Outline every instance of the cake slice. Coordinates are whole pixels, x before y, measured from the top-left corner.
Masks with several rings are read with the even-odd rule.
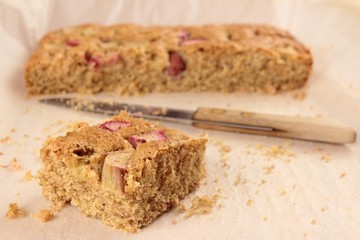
[[[57,138],[49,139],[40,151],[43,165],[39,172],[40,184],[43,188],[43,194],[57,206],[64,206],[67,202],[76,207],[87,216],[98,218],[115,228],[131,232],[136,231],[152,222],[160,215],[178,204],[180,200],[197,188],[201,179],[204,175],[203,161],[207,139],[194,139],[176,130],[172,130],[144,120],[130,117],[126,113],[122,113],[111,120],[95,126],[90,126],[85,123],[78,124],[75,130]]]
[[[92,94],[102,92],[114,92],[125,95],[143,94],[153,92],[232,92],[239,91],[272,93],[300,88],[305,84],[311,72],[312,58],[310,51],[286,31],[269,26],[242,24],[191,26],[150,26],[126,25],[104,26],[91,24],[61,29],[47,34],[40,42],[38,49],[31,56],[27,64],[25,74],[27,95],[38,95],[75,92]]]

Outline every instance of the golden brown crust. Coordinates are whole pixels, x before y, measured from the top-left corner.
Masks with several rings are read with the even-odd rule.
[[[49,199],[57,206],[64,206],[68,201],[87,216],[98,218],[115,228],[133,232],[149,224],[162,214],[178,204],[179,200],[198,187],[199,182],[204,175],[203,162],[207,139],[193,139],[177,130],[173,130],[139,119],[132,118],[123,113],[112,120],[128,124],[124,127],[111,131],[102,125],[90,126],[86,124],[64,136],[51,139],[45,143],[41,151],[43,166],[39,173],[40,184],[43,188],[44,196]],[[106,159],[115,152],[119,154],[133,152],[126,164],[112,168],[107,166]],[[116,177],[114,181],[121,181],[121,188],[110,188],[113,174],[121,166],[123,175]],[[135,146],[133,140],[134,136],[142,136],[150,133],[155,135],[155,140],[142,140]]]
[[[40,42],[38,50],[32,55],[26,67],[25,79],[27,84],[27,91],[29,95],[36,95],[67,92],[94,93],[105,91],[110,91],[128,95],[158,91],[162,92],[187,91],[219,91],[223,92],[246,91],[266,92],[270,93],[298,88],[305,84],[311,72],[312,58],[310,51],[287,32],[269,26],[237,24],[224,25],[186,26],[158,26],[146,27],[128,24],[109,26],[108,27],[91,24],[58,30],[47,34]],[[184,62],[180,70],[175,67],[176,72],[168,72],[168,68],[172,66],[170,53],[175,53],[178,59]]]

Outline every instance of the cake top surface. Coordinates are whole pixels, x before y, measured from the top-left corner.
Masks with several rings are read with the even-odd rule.
[[[301,43],[297,42],[293,36],[286,31],[274,27],[263,25],[239,24],[214,25],[192,26],[143,26],[131,24],[123,24],[108,26],[103,26],[96,24],[85,24],[61,29],[48,33],[40,42],[40,49],[45,49],[49,53],[56,52],[58,47],[61,46],[71,52],[80,52],[86,50],[90,51],[100,48],[110,52],[114,51],[120,47],[129,49],[134,48],[143,48],[151,46],[154,48],[160,47],[165,44],[170,48],[176,50],[182,48],[196,49],[195,45],[199,43],[204,47],[210,48],[213,46],[223,45],[229,48],[234,48],[239,50],[254,47],[260,48],[269,47],[276,49],[291,49],[295,52],[309,53],[308,51]]]
[[[169,129],[156,123],[146,121],[142,119],[130,117],[126,112],[122,112],[112,119],[90,127],[87,123],[79,123],[75,125],[73,131],[68,132],[66,135],[48,139],[45,145],[47,147],[42,149],[42,156],[50,156],[42,159],[46,165],[50,159],[60,160],[70,167],[75,167],[85,163],[92,169],[93,169],[100,175],[104,158],[111,152],[119,152],[134,151],[134,157],[137,159],[154,156],[160,151],[166,150],[168,147],[178,145],[191,140],[191,138],[177,130]]]

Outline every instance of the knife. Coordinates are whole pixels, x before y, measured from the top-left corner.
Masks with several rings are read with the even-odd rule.
[[[198,128],[252,134],[297,139],[311,141],[340,144],[353,143],[356,141],[356,132],[350,127],[335,120],[311,117],[285,116],[225,109],[200,107],[194,111],[150,106],[128,104],[108,101],[100,101],[77,98],[71,98],[58,97],[54,98],[48,98],[40,99],[40,102],[63,107],[70,108],[76,110],[108,115],[110,116],[119,114],[122,111],[127,111],[131,116],[154,120],[178,122],[189,123]]]

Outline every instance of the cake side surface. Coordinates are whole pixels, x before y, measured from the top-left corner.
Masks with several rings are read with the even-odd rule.
[[[130,24],[126,25],[103,26],[88,24],[59,30],[48,34],[40,42],[39,47],[29,60],[26,67],[25,77],[28,95],[35,95],[76,92],[81,93],[115,92],[125,95],[141,94],[150,92],[215,91],[226,92],[243,91],[272,93],[299,88],[305,84],[311,72],[312,58],[310,51],[287,32],[272,27],[257,25],[224,25],[149,27],[144,27]]]
[[[206,139],[193,139],[176,130],[172,130],[138,119],[134,119],[123,114],[112,119],[112,125],[108,125],[109,121],[104,124],[93,126],[83,125],[78,129],[64,136],[48,140],[44,145],[41,151],[43,166],[39,172],[40,185],[42,186],[44,196],[58,206],[64,206],[67,202],[75,206],[87,216],[101,219],[105,223],[115,228],[133,232],[149,224],[162,214],[178,204],[180,200],[197,188],[201,179],[204,175],[203,165]],[[131,123],[125,127],[110,131],[105,126],[112,126],[114,121]]]

